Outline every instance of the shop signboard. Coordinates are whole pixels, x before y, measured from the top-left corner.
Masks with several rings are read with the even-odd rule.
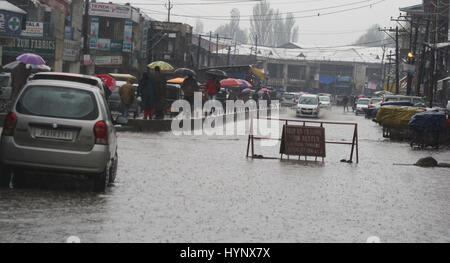
[[[26,23],[26,28],[21,34],[22,36],[35,37],[43,37],[44,33],[44,23],[40,22],[28,21]]]
[[[2,10],[0,10],[0,35],[17,36],[21,35],[22,31],[22,22],[23,16],[20,14],[10,12]]]
[[[21,37],[16,37],[12,47],[4,47],[3,53],[6,55],[15,57],[20,55],[24,53],[34,53],[39,55],[47,60],[53,60],[55,57],[55,52],[56,44],[54,38],[43,38]]]
[[[96,56],[94,60],[94,64],[98,66],[102,66],[117,65],[122,65],[123,58],[121,57],[123,56]]]
[[[132,16],[132,8],[129,6],[113,4],[103,3],[90,3],[89,14],[91,16],[97,16],[106,17],[117,18],[130,19]]]

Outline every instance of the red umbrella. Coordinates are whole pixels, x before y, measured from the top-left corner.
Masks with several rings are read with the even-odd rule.
[[[101,74],[103,75],[96,75],[96,77],[100,78],[107,87],[112,91],[114,91],[115,90],[117,86],[116,85],[116,80],[112,77],[111,76],[106,74]]]
[[[221,86],[224,87],[242,87],[243,85],[241,81],[237,79],[229,78],[227,79],[223,79],[225,80],[220,81]]]

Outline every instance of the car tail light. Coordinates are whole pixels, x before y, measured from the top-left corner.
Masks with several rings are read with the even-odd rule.
[[[95,144],[106,145],[108,145],[108,132],[107,125],[104,121],[100,121],[96,123],[94,127],[95,140]]]
[[[3,131],[3,135],[8,136],[13,136],[14,134],[14,130],[16,126],[17,122],[17,118],[16,114],[12,113],[9,113],[6,117],[5,119]]]

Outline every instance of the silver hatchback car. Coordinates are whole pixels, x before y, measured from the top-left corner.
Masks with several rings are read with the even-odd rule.
[[[11,111],[6,117],[1,139],[0,150],[0,186],[8,186],[10,181],[11,171],[15,174],[25,171],[42,171],[47,172],[85,174],[93,176],[96,193],[105,191],[108,183],[113,183],[116,176],[118,160],[116,130],[104,94],[97,86],[78,82],[58,80],[30,80],[14,102]]]

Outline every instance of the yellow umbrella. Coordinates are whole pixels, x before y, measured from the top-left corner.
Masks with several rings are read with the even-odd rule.
[[[175,79],[168,80],[167,83],[176,84],[182,84],[184,82],[185,78],[173,78]]]
[[[169,63],[162,61],[156,61],[146,66],[151,69],[156,69],[154,68],[159,67],[161,71],[174,71],[174,67],[172,67]]]

